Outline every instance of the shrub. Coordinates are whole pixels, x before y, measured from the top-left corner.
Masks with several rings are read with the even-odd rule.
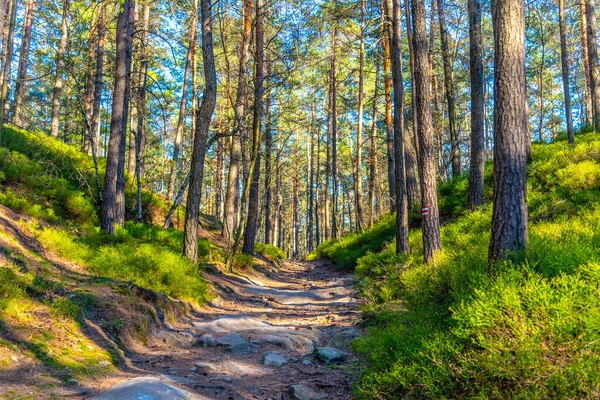
[[[283,250],[276,246],[269,244],[264,244],[258,241],[255,245],[255,251],[267,257],[272,260],[277,261],[285,259],[287,255]]]
[[[600,354],[598,350],[598,335],[600,324],[600,234],[600,194],[597,186],[600,142],[598,134],[578,135],[578,145],[574,148],[563,141],[553,145],[534,145],[529,184],[530,230],[527,263],[522,265],[503,264],[488,274],[487,255],[492,207],[485,206],[474,212],[454,211],[463,215],[445,224],[441,230],[443,249],[430,264],[422,264],[420,231],[412,231],[410,235],[411,255],[396,256],[392,243],[380,253],[368,253],[357,260],[356,273],[359,279],[359,288],[368,302],[363,308],[370,322],[369,335],[354,342],[355,350],[369,361],[355,388],[357,398],[596,398],[600,390]]]

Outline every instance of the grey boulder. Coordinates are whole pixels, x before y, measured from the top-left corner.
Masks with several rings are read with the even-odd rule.
[[[343,362],[345,359],[345,354],[340,350],[336,348],[330,347],[318,347],[314,353],[316,357],[327,364],[337,364]]]
[[[250,344],[241,334],[237,333],[233,333],[228,335],[222,336],[216,339],[216,345],[224,347],[233,354],[249,354],[255,351]]]
[[[264,354],[263,360],[263,364],[267,366],[278,367],[280,367],[288,362],[288,361],[287,357],[277,352],[269,352]]]
[[[321,398],[313,389],[305,385],[300,384],[296,384],[290,386],[288,390],[288,395],[290,399],[297,400],[317,400]]]

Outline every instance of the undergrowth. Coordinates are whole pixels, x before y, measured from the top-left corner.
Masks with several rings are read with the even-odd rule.
[[[45,247],[55,251],[63,257],[86,267],[95,276],[121,279],[172,297],[201,304],[210,298],[210,289],[199,273],[199,267],[181,255],[183,237],[183,233],[174,229],[164,230],[146,225],[127,222],[125,228],[118,228],[116,236],[105,234],[95,227],[87,227],[79,231],[77,235],[63,229],[46,227],[35,231],[36,236]],[[208,239],[199,239],[199,258],[201,262],[208,262],[221,257],[220,251]]]
[[[393,240],[380,251],[369,252],[356,260],[356,274],[359,278],[359,288],[367,301],[363,308],[364,314],[371,326],[368,335],[354,343],[355,350],[369,361],[356,385],[355,393],[358,398],[504,398],[597,398],[600,394],[600,211],[600,136],[596,134],[577,135],[577,147],[561,141],[553,145],[533,145],[533,160],[529,168],[528,196],[530,212],[529,243],[526,263],[521,265],[504,264],[488,274],[487,256],[491,218],[491,203],[469,213],[459,206],[465,201],[462,190],[446,193],[445,204],[455,204],[452,217],[441,228],[443,249],[429,265],[423,265],[421,235],[417,228],[410,235],[411,254],[400,256],[395,255]],[[360,241],[354,234],[351,241]],[[462,186],[457,180],[452,185]]]
[[[129,222],[113,237],[103,234],[97,227],[99,219],[99,198],[93,161],[91,156],[83,153],[76,148],[39,132],[29,132],[5,125],[2,132],[2,145],[0,155],[0,204],[44,222],[40,224],[32,223],[31,227],[38,239],[48,248],[55,251],[67,259],[85,266],[92,275],[121,279],[170,296],[199,303],[203,302],[210,296],[208,286],[199,273],[198,268],[182,256],[183,233],[174,229],[164,230],[154,226],[152,222],[162,222],[169,206],[166,201],[148,191],[142,191],[145,224]],[[199,239],[200,262],[222,261],[223,255],[214,244],[206,239]],[[134,184],[128,179],[126,194],[126,217],[130,220],[135,218],[137,205],[137,196]],[[99,159],[100,182],[103,182],[104,160]]]

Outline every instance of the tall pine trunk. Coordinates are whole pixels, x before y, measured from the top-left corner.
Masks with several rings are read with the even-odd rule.
[[[115,234],[115,224],[119,216],[118,204],[119,198],[119,170],[124,168],[124,157],[120,157],[124,149],[125,133],[127,118],[127,95],[129,75],[127,57],[132,55],[129,50],[131,41],[130,32],[130,16],[133,6],[132,0],[125,0],[121,6],[117,22],[116,37],[116,68],[115,83],[113,91],[112,109],[110,135],[106,160],[106,169],[104,183],[104,194],[101,211],[101,229],[113,235]]]
[[[2,71],[0,79],[1,83],[0,92],[0,141],[1,137],[2,126],[6,118],[6,104],[8,97],[8,86],[10,78],[14,41],[14,31],[16,18],[17,0],[13,0],[9,3],[8,10],[8,26],[5,27],[5,31],[2,56]]]
[[[27,0],[26,5],[22,33],[21,46],[15,91],[12,120],[14,125],[21,126],[22,122],[22,108],[25,91],[27,73],[29,61],[29,52],[35,8],[35,0]]]
[[[366,28],[365,21],[365,16],[366,12],[365,7],[365,0],[361,0],[361,18],[360,33],[359,56],[359,71],[358,94],[358,111],[356,149],[356,158],[354,176],[355,210],[356,229],[360,231],[364,228],[364,216],[362,194],[362,178],[361,174],[362,166],[363,121],[364,101],[364,87],[365,41],[365,32]]]
[[[402,27],[401,16],[401,9],[400,0],[392,0],[388,7],[392,14],[391,44],[392,66],[394,93],[394,142],[396,189],[395,197],[396,211],[396,252],[400,254],[409,252],[408,233],[408,205],[406,195],[406,190],[404,152],[404,97],[402,63],[401,32]]]
[[[484,86],[482,53],[483,55],[482,42],[481,11],[481,5],[480,0],[469,0],[468,3],[470,46],[470,68],[471,90],[471,139],[469,184],[467,202],[468,209],[473,209],[483,203],[485,150],[484,145]]]
[[[51,131],[51,136],[57,138],[59,130],[60,120],[61,97],[63,86],[62,76],[64,72],[64,56],[68,41],[68,25],[70,6],[70,0],[64,0],[61,28],[61,33],[58,50],[55,62],[56,67],[54,88],[53,93]]]
[[[597,40],[596,36],[597,32],[595,10],[595,4],[594,0],[586,0],[587,37],[589,62],[591,88],[592,108],[592,122],[595,132],[600,126],[600,67],[598,63],[598,55]]]
[[[390,13],[387,4],[387,0],[381,0],[381,13],[383,22],[382,25],[381,39],[383,50],[384,74],[385,110],[386,140],[387,156],[387,174],[390,211],[395,213],[395,183],[394,146],[393,120],[392,105],[392,84],[391,61],[390,36],[389,33],[391,22]]]
[[[592,111],[591,86],[591,81],[589,65],[588,47],[587,38],[587,26],[586,11],[585,0],[579,0],[580,16],[580,27],[582,48],[584,76],[585,78],[585,102],[586,106],[585,111],[585,116],[587,124],[592,124],[592,119],[591,115]]]
[[[528,153],[526,92],[525,79],[525,6],[523,0],[492,0],[492,12],[495,44],[494,79],[495,83],[494,120],[494,200],[489,257],[491,262],[523,250],[527,243],[527,228],[528,214],[526,198],[526,170]]]
[[[379,173],[378,171],[377,136],[378,107],[379,95],[379,84],[380,66],[379,59],[375,58],[375,72],[374,93],[372,107],[372,120],[371,133],[369,145],[369,169],[368,192],[369,216],[369,222],[368,227],[372,227],[377,216],[376,213],[376,204],[379,200],[376,193],[377,189],[376,181]]]
[[[429,62],[427,45],[426,14],[424,0],[413,0],[412,6],[413,26],[413,45],[415,57],[415,83],[414,94],[416,98],[416,112],[415,119],[418,125],[419,149],[419,165],[421,173],[422,225],[424,258],[425,262],[429,262],[436,251],[441,250],[440,227],[437,193],[437,178],[435,158],[435,151],[431,109],[431,92]]]
[[[242,158],[242,133],[244,129],[244,123],[246,106],[247,74],[247,66],[250,56],[250,47],[252,24],[252,0],[243,0],[243,14],[242,37],[240,49],[239,69],[235,108],[235,120],[234,133],[231,139],[230,164],[229,168],[227,189],[225,201],[223,235],[230,245],[233,240],[236,229],[239,224],[238,219],[238,209],[240,206],[240,174]]]
[[[189,41],[184,72],[183,83],[178,119],[176,127],[173,151],[168,186],[167,195],[168,199],[172,199],[175,189],[175,185],[177,176],[177,172],[181,149],[183,127],[185,123],[187,106],[188,90],[189,83],[193,61],[193,57],[196,45],[198,17],[197,12],[197,3],[195,3],[192,12],[192,17],[190,22]]]
[[[255,90],[254,109],[252,133],[252,149],[249,179],[246,185],[250,185],[248,199],[247,219],[243,246],[242,252],[248,254],[254,254],[255,240],[256,240],[259,202],[260,155],[260,148],[261,144],[263,103],[265,74],[264,57],[264,31],[263,12],[261,0],[256,0],[255,49],[256,53],[255,68]]]
[[[205,83],[205,90],[203,99],[196,116],[196,131],[194,135],[191,164],[190,179],[189,183],[185,217],[183,254],[195,264],[198,260],[198,225],[204,168],[207,145],[208,134],[213,114],[216,106],[217,92],[217,84],[213,45],[211,5],[211,0],[200,0],[203,62]]]
[[[331,200],[331,238],[335,239],[338,238],[338,226],[337,222],[338,216],[338,174],[337,151],[337,27],[334,25],[332,32],[332,50],[330,73],[330,124],[331,130],[330,134],[331,144],[331,179],[332,183]]]
[[[565,23],[565,7],[564,0],[558,0],[559,10],[559,25],[560,33],[561,55],[563,85],[565,114],[566,118],[568,137],[570,145],[575,143],[574,136],[574,132],[571,107],[569,62],[568,57],[566,32]]]
[[[449,128],[451,146],[452,168],[452,176],[457,178],[461,173],[461,165],[460,144],[459,137],[456,130],[456,112],[452,61],[452,57],[449,50],[448,36],[446,26],[443,0],[437,0],[437,4],[441,43],[442,45],[442,52],[445,90],[448,110]]]

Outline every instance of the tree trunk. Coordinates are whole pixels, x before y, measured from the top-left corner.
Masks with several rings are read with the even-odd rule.
[[[5,122],[6,104],[8,97],[8,86],[10,78],[14,41],[14,30],[16,18],[17,0],[12,0],[9,5],[8,9],[9,21],[4,38],[4,46],[2,54],[2,70],[0,94],[0,142],[1,138],[2,126]]]
[[[318,134],[317,139],[317,149],[316,153],[317,155],[316,166],[315,205],[315,231],[316,247],[320,246],[322,233],[321,230],[321,217],[320,213],[321,209],[320,187],[321,183],[320,177],[321,173],[321,137],[320,130],[318,127],[317,130]]]
[[[294,141],[294,172],[292,178],[292,213],[294,233],[293,251],[292,255],[294,259],[298,259],[299,249],[299,220],[298,216],[299,196],[298,194],[299,190],[298,166],[299,162],[298,155],[298,143],[297,132],[296,137]]]
[[[448,109],[449,129],[451,146],[452,160],[452,177],[460,176],[461,172],[461,166],[460,143],[458,135],[456,131],[456,112],[453,76],[452,57],[450,53],[445,18],[443,0],[437,0],[437,6],[439,22],[441,45],[442,43],[442,52],[445,88]]]
[[[404,115],[404,91],[403,84],[401,36],[402,23],[401,18],[401,9],[400,0],[391,0],[392,4],[388,6],[388,10],[392,10],[392,25],[391,44],[392,66],[394,93],[394,142],[396,189],[395,197],[396,211],[396,253],[401,254],[409,252],[408,233],[408,205],[406,197],[406,192],[404,152],[404,125],[403,121]]]
[[[413,139],[409,147],[407,142],[405,142],[405,149],[410,149],[414,147],[415,151],[416,162],[418,163],[419,159],[419,155],[418,151],[419,147],[418,126],[415,114],[416,106],[416,98],[414,94],[415,80],[415,69],[414,50],[411,19],[409,0],[404,0],[405,12],[405,17],[407,36],[409,54],[411,77],[411,89],[413,92],[411,95],[412,115]],[[410,179],[410,180],[415,179],[416,181],[415,171],[405,168]],[[409,192],[409,203],[412,207],[412,199],[410,196],[413,194]],[[416,172],[419,176],[419,180],[421,180],[420,169]]]
[[[566,121],[569,143],[574,145],[574,131],[572,117],[570,88],[569,65],[565,24],[565,9],[564,0],[558,0],[559,10],[559,23],[560,35],[561,51],[562,73],[563,81],[564,101]]]
[[[106,19],[106,5],[103,4],[98,15],[97,28],[96,68],[94,82],[94,95],[92,111],[92,118],[91,137],[93,141],[92,146],[92,151],[98,156],[101,124],[100,118],[101,108],[103,72],[104,58],[104,50],[106,27],[105,21]]]
[[[236,97],[234,134],[231,139],[230,164],[228,175],[228,183],[225,202],[223,235],[230,245],[232,243],[236,227],[238,226],[238,209],[240,206],[240,173],[242,158],[242,150],[241,143],[244,126],[246,99],[246,88],[247,66],[250,56],[250,47],[252,24],[252,0],[243,0],[243,18],[242,37],[240,51],[238,82]]]
[[[587,26],[585,0],[579,0],[580,14],[581,41],[582,45],[583,65],[585,80],[585,94],[586,92],[585,100],[586,108],[585,115],[587,124],[592,124],[592,116],[591,118],[592,108],[591,81],[588,51]]]
[[[391,52],[390,45],[389,28],[391,21],[387,7],[387,0],[382,0],[381,12],[383,21],[382,26],[381,40],[383,49],[384,73],[384,80],[385,102],[386,106],[385,111],[386,137],[387,156],[388,178],[390,212],[395,212],[395,187],[394,142],[392,104],[392,85],[391,62]]]
[[[264,35],[263,12],[261,0],[256,0],[256,5],[255,44],[256,50],[255,73],[255,94],[253,124],[252,133],[252,156],[250,168],[249,185],[250,185],[245,234],[242,252],[248,254],[254,254],[255,241],[256,237],[259,203],[260,154],[260,144],[262,129],[262,122],[263,102],[265,73],[264,58]]]
[[[25,93],[25,88],[27,73],[29,52],[35,8],[35,0],[27,0],[26,3],[22,34],[20,56],[17,77],[15,88],[15,93],[13,111],[13,124],[21,127],[22,121],[21,115],[22,111],[23,98]]]
[[[365,21],[365,0],[361,0],[361,19],[360,34],[359,57],[359,71],[358,94],[358,109],[356,158],[354,176],[355,208],[356,230],[360,231],[364,229],[364,215],[362,201],[362,178],[361,174],[362,164],[363,121],[364,99],[364,86],[365,42],[365,32],[366,28]]]
[[[86,80],[85,103],[85,116],[83,138],[83,150],[87,155],[92,153],[93,140],[91,130],[93,108],[94,86],[94,72],[95,50],[97,31],[97,25],[90,28],[90,36],[88,50],[88,58],[86,68]]]
[[[194,2],[194,8],[190,24],[189,44],[188,46],[184,74],[182,92],[178,120],[176,127],[173,154],[170,171],[167,195],[167,199],[171,199],[174,193],[177,174],[177,168],[180,156],[182,140],[182,132],[186,117],[188,90],[194,51],[196,44],[198,18],[197,11],[197,3]]]
[[[378,200],[376,197],[376,180],[379,173],[378,170],[377,137],[377,132],[379,89],[379,82],[380,68],[379,59],[375,58],[375,73],[374,92],[372,108],[372,120],[369,157],[369,169],[368,192],[369,214],[369,221],[368,228],[372,227],[377,216],[375,205]]]
[[[211,6],[211,0],[201,0],[200,4],[201,10],[201,21],[202,45],[205,85],[205,91],[203,99],[196,116],[196,131],[194,135],[191,164],[190,179],[188,191],[185,221],[183,254],[195,264],[198,260],[198,222],[206,151],[209,128],[216,104],[217,92],[217,85],[213,46]]]
[[[588,46],[589,64],[591,83],[592,113],[592,122],[595,132],[600,126],[600,67],[598,64],[598,54],[596,34],[597,34],[596,26],[595,5],[594,0],[586,0],[587,37]]]
[[[132,12],[133,4],[131,0],[125,0],[121,6],[117,22],[116,37],[116,66],[115,85],[113,91],[112,109],[110,135],[106,163],[106,168],[104,184],[104,194],[101,212],[101,229],[115,236],[115,223],[119,217],[118,205],[119,197],[118,190],[119,169],[124,167],[124,158],[120,157],[124,147],[127,111],[127,93],[129,76],[128,75],[128,62],[127,58],[131,56],[130,47],[131,40],[130,33],[130,16]]]
[[[273,223],[272,218],[273,214],[272,210],[273,206],[272,195],[272,175],[273,171],[272,164],[272,138],[271,115],[271,93],[267,93],[265,113],[266,122],[265,133],[265,200],[264,204],[265,212],[265,228],[264,239],[266,244],[273,244]],[[266,71],[267,77],[270,73],[270,59],[266,54]]]
[[[6,43],[5,36],[5,30],[6,22],[9,17],[10,13],[10,8],[11,0],[0,0],[0,49],[3,49]],[[2,51],[2,59],[4,55],[4,51]],[[2,63],[0,68],[5,64]]]
[[[125,174],[126,148],[128,134],[129,112],[129,108],[131,89],[132,52],[132,44],[134,31],[135,15],[135,0],[131,0],[131,4],[127,28],[127,39],[125,51],[126,73],[126,81],[124,97],[124,106],[121,141],[119,149],[119,158],[117,174],[115,223],[123,228],[125,220],[125,185],[126,187]]]
[[[315,121],[314,106],[311,106],[311,122],[309,126],[308,160],[307,187],[307,223],[306,227],[307,233],[307,251],[310,252],[314,249],[314,234],[313,223],[314,219],[313,217],[315,208],[314,205],[314,180],[315,176],[314,171],[314,125],[312,121]]]
[[[62,76],[64,67],[64,55],[66,50],[68,39],[68,25],[70,4],[70,0],[64,0],[61,28],[61,35],[55,63],[56,67],[55,84],[54,84],[52,108],[51,132],[51,136],[57,138],[59,129],[60,119],[60,115],[61,97],[63,86]]]
[[[494,128],[495,132],[494,143],[494,202],[489,257],[492,262],[516,252],[522,251],[527,245],[527,225],[528,215],[526,197],[527,135],[527,117],[525,83],[525,21],[523,0],[493,0],[492,10],[495,45],[495,68],[494,72],[495,88]]]
[[[469,22],[470,46],[470,68],[471,90],[471,139],[469,184],[467,202],[468,208],[472,210],[483,203],[485,147],[484,144],[484,86],[482,53],[483,55],[482,38],[481,15],[481,5],[480,0],[469,0],[468,4]]]
[[[332,32],[332,55],[331,60],[330,79],[331,93],[330,91],[331,112],[330,116],[331,134],[331,176],[332,182],[331,205],[331,238],[335,239],[338,238],[338,228],[337,224],[338,210],[338,176],[337,153],[337,27],[334,25]]]
[[[416,98],[416,114],[415,119],[418,125],[419,149],[419,164],[421,173],[422,225],[424,258],[425,262],[429,262],[436,251],[441,250],[441,246],[437,192],[437,178],[435,162],[435,154],[431,108],[431,96],[430,75],[427,44],[426,19],[424,0],[413,0],[412,11],[414,28],[413,37],[413,46],[415,54],[415,83],[414,94]]]

